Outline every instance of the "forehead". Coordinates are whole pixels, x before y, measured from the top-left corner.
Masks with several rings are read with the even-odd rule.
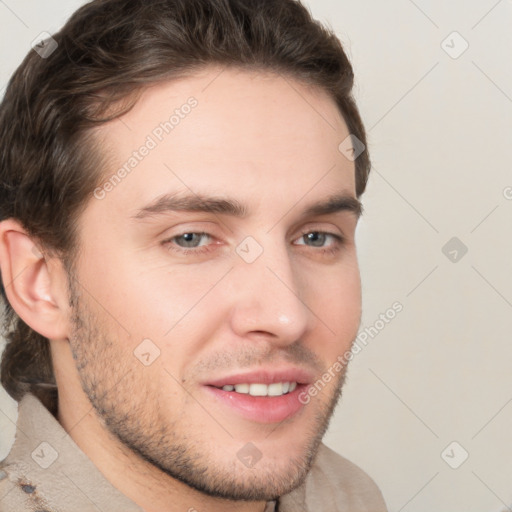
[[[164,193],[188,190],[199,194],[236,195],[239,199],[262,198],[261,194],[298,201],[301,195],[314,187],[319,195],[326,191],[355,192],[354,164],[339,151],[338,146],[349,134],[345,123],[333,99],[321,89],[306,86],[291,78],[272,73],[210,67],[185,78],[158,84],[145,90],[132,110],[121,118],[103,125],[96,134],[109,162],[102,181],[102,208],[118,206],[129,216],[141,205]]]

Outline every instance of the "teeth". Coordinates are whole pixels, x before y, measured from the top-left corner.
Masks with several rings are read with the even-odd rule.
[[[267,385],[262,383],[241,384],[231,385],[226,385],[221,388],[225,391],[234,391],[243,394],[248,394],[259,397],[268,396],[274,397],[286,394],[295,390],[297,386],[297,382],[279,382]]]
[[[283,394],[283,383],[273,383],[267,386],[267,392],[268,396],[279,396]]]
[[[268,394],[268,386],[264,384],[255,383],[251,383],[249,389],[249,394],[253,396],[267,396]]]

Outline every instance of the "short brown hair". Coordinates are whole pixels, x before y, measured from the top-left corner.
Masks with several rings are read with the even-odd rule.
[[[76,222],[101,179],[102,155],[91,136],[92,128],[127,112],[135,103],[137,93],[150,84],[179,77],[210,64],[272,71],[323,89],[335,100],[350,132],[364,144],[364,150],[356,160],[356,192],[359,197],[365,189],[370,167],[364,127],[352,96],[353,70],[340,42],[333,32],[314,20],[308,10],[297,0],[95,0],[80,8],[53,38],[58,46],[46,59],[33,50],[29,53],[11,79],[0,107],[0,220],[16,218],[44,250],[70,262],[77,247]],[[6,299],[4,287],[0,290],[5,301],[5,337],[7,341],[1,364],[1,383],[16,401],[29,391],[39,397],[54,414],[57,406],[57,394],[48,340],[27,326],[16,314]],[[112,113],[112,105],[123,105]]]

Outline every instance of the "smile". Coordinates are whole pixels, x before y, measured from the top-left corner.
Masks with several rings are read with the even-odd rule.
[[[284,395],[294,391],[297,386],[297,382],[277,382],[266,385],[268,384],[260,383],[244,383],[233,385],[225,385],[220,388],[224,391],[233,392],[243,394],[248,394],[252,396],[264,397],[265,396],[276,397]]]

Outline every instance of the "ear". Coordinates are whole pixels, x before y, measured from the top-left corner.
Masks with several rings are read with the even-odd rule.
[[[49,339],[64,339],[68,337],[68,327],[69,309],[67,293],[67,275],[59,259],[46,257],[40,252],[36,244],[19,222],[13,219],[0,222],[0,267],[1,277],[8,301],[20,318],[35,331]]]

